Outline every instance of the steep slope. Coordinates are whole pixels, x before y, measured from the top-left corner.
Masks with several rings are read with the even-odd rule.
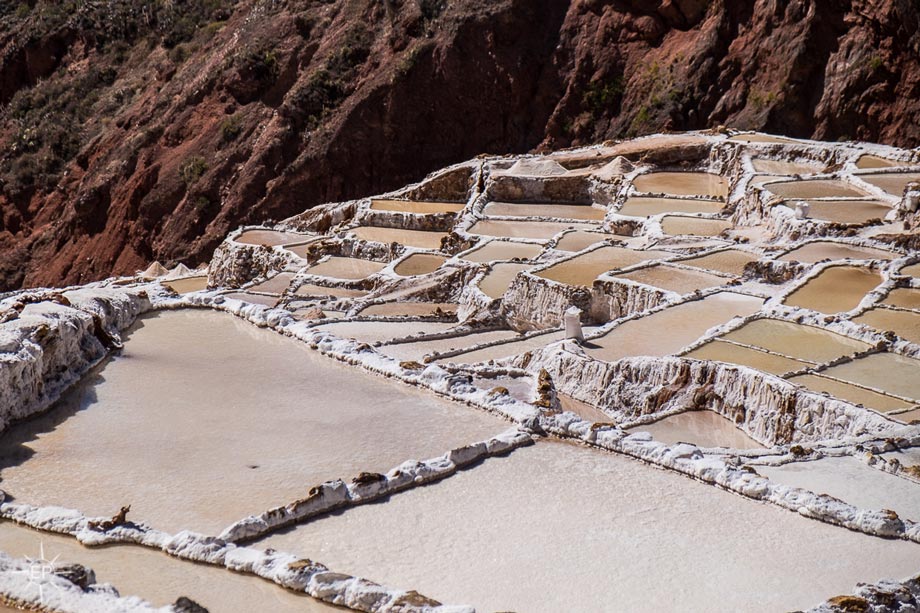
[[[30,0],[0,5],[0,291],[14,287],[79,282],[136,269],[153,259],[194,264],[205,260],[223,235],[238,224],[287,216],[313,204],[384,191],[417,179],[435,168],[485,152],[521,152],[537,147],[561,147],[667,128],[680,129],[719,124],[828,139],[857,138],[910,146],[920,143],[920,11],[911,0],[752,2],[665,0],[654,3],[591,0],[532,2],[521,0],[192,0],[185,2],[126,0]]]

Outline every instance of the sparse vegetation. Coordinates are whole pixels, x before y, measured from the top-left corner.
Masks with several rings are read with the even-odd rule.
[[[240,134],[242,130],[242,120],[240,115],[233,115],[226,118],[220,123],[220,129],[221,141],[226,144],[235,140]]]
[[[598,115],[605,111],[609,111],[619,100],[625,90],[625,85],[622,75],[618,75],[609,81],[592,81],[586,89],[582,97],[582,104],[587,110],[591,111],[594,115]]]
[[[186,185],[192,185],[202,177],[208,168],[208,164],[204,158],[196,155],[191,157],[184,162],[180,168],[180,177]]]

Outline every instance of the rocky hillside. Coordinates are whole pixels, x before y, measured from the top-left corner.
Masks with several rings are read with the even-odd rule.
[[[906,146],[920,145],[920,9],[914,0],[804,1],[602,0],[183,0],[16,0],[0,3],[0,291],[21,286],[78,282],[135,270],[153,259],[193,265],[205,260],[226,232],[241,224],[288,216],[315,204],[385,191],[419,178],[429,171],[478,154],[548,149],[668,129],[695,129],[719,124],[822,139],[862,139]]]

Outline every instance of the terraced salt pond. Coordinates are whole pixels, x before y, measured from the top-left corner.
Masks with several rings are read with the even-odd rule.
[[[361,240],[390,244],[396,242],[408,246],[424,249],[440,249],[441,241],[447,233],[385,227],[367,226],[359,226],[348,230]]]
[[[311,274],[333,278],[351,280],[363,279],[382,270],[386,267],[386,263],[378,262],[350,257],[332,256],[309,267],[306,271]]]
[[[897,173],[862,174],[858,177],[866,182],[883,190],[891,195],[900,197],[904,192],[908,183],[915,182],[920,182],[920,173],[910,173],[902,172]]]
[[[902,288],[896,288],[891,291],[883,301],[884,304],[914,310],[920,309],[920,289]],[[902,273],[905,271],[902,268]]]
[[[165,282],[165,285],[180,295],[203,290],[207,288],[208,281],[207,276],[196,276]]]
[[[235,240],[238,243],[256,245],[264,245],[273,246],[286,245],[309,240],[316,238],[310,235],[279,231],[267,230],[248,230],[240,234]]]
[[[752,165],[755,171],[761,173],[766,173],[778,175],[790,175],[815,173],[820,171],[820,167],[813,163],[806,163],[794,162],[783,160],[776,160],[764,158],[752,158]]]
[[[831,241],[814,241],[791,250],[780,258],[781,261],[796,261],[811,264],[826,260],[856,259],[861,260],[892,260],[896,255],[889,251],[852,245]]]
[[[681,264],[692,266],[708,270],[716,271],[738,276],[742,275],[747,264],[758,259],[756,255],[744,251],[732,249],[728,249],[688,259],[680,260]]]
[[[575,223],[532,221],[481,220],[474,223],[468,232],[474,235],[514,238],[549,239],[569,228],[580,229],[589,229],[595,226],[584,223]]]
[[[29,529],[0,519],[0,540],[4,551],[14,556],[38,558],[43,546],[47,560],[59,556],[58,563],[79,563],[94,569],[98,583],[112,583],[123,596],[138,596],[159,607],[171,605],[181,596],[187,597],[215,613],[226,611],[253,611],[331,613],[342,610],[302,594],[286,590],[261,578],[230,572],[217,567],[184,561],[144,547],[124,545],[91,548],[83,547],[73,538]]]
[[[583,231],[573,231],[565,234],[556,242],[555,249],[561,251],[577,252],[608,239],[612,238],[612,235],[606,233]]]
[[[451,352],[472,347],[476,345],[511,339],[518,335],[515,331],[502,329],[468,333],[464,335],[451,337],[426,340],[408,343],[399,343],[381,346],[377,349],[385,355],[401,360],[415,360],[419,361],[426,355],[445,352]],[[453,358],[445,358],[437,361],[453,361]]]
[[[514,242],[497,240],[492,240],[462,255],[462,259],[473,262],[484,263],[501,260],[520,259],[529,260],[538,256],[543,251],[543,246],[539,244]]]
[[[880,331],[893,331],[900,337],[915,343],[920,343],[920,313],[916,312],[881,308],[874,308],[853,319],[858,323],[869,325]]]
[[[767,186],[768,190],[781,197],[799,199],[823,198],[863,197],[867,194],[845,181],[836,179],[813,179],[772,183]]]
[[[373,315],[386,316],[422,317],[426,316],[437,315],[439,310],[443,314],[455,314],[457,310],[457,304],[451,303],[407,302],[390,302],[388,303],[376,304],[368,306],[360,311],[361,316],[369,316]]]
[[[722,338],[739,343],[756,347],[814,363],[823,363],[833,361],[840,357],[857,353],[869,349],[870,345],[823,329],[791,322],[765,318],[754,320],[726,334]]]
[[[624,216],[647,217],[667,213],[693,213],[718,214],[725,206],[724,201],[712,200],[677,198],[630,197],[617,212]]]
[[[890,205],[884,202],[872,200],[806,200],[809,206],[809,218],[839,223],[854,224],[861,224],[873,219],[883,219],[893,210]],[[786,202],[786,206],[794,209],[796,202]]]
[[[394,272],[401,276],[410,276],[428,274],[439,268],[448,259],[444,256],[435,254],[415,253],[408,256],[394,267]]]
[[[726,220],[679,216],[675,215],[668,215],[662,218],[661,224],[662,230],[666,235],[718,236],[726,230],[731,228],[732,224]]]
[[[857,168],[862,169],[869,169],[895,167],[903,164],[897,161],[882,157],[869,154],[865,154],[860,156],[856,163]]]
[[[728,184],[724,178],[715,174],[696,172],[653,172],[640,175],[633,180],[633,186],[637,191],[647,193],[657,193],[678,196],[703,196],[726,197],[728,190]]]
[[[486,274],[479,284],[479,288],[488,296],[493,299],[499,299],[509,287],[518,273],[531,269],[533,265],[513,263],[500,263],[493,265],[491,270]]]
[[[449,362],[470,364],[492,360],[497,360],[508,357],[523,354],[524,352],[537,350],[564,338],[564,332],[558,331],[538,335],[521,340],[491,346],[453,356],[444,360]],[[591,327],[585,327],[585,333],[589,331]]]
[[[623,322],[601,337],[591,338],[585,348],[586,353],[596,359],[612,361],[629,356],[652,356],[659,357],[676,353],[699,338],[709,329],[727,322],[737,316],[747,316],[757,311],[764,304],[762,299],[729,292],[718,292],[700,300],[691,300],[646,316]]]
[[[317,329],[328,332],[341,338],[350,338],[361,342],[372,343],[420,334],[432,334],[446,331],[457,324],[451,323],[414,321],[406,322],[353,321],[347,322],[335,322],[318,326]]]
[[[796,462],[777,467],[761,466],[755,467],[759,473],[777,482],[819,493],[825,493],[861,508],[875,510],[887,509],[894,510],[903,519],[917,520],[920,516],[920,485],[878,470],[855,458],[839,457],[806,462]]]
[[[588,205],[539,204],[491,202],[484,207],[483,214],[489,216],[540,217],[546,217],[564,219],[590,220],[597,221],[603,220],[606,213],[605,209]]]
[[[166,312],[142,319],[120,354],[76,387],[51,412],[11,427],[0,440],[0,473],[4,490],[25,503],[71,507],[93,516],[111,516],[123,505],[132,504],[131,519],[171,532],[187,529],[215,535],[232,521],[302,497],[309,487],[332,478],[349,478],[362,471],[384,472],[410,458],[432,458],[453,447],[490,437],[506,426],[495,417],[368,374],[325,358],[298,342],[220,313],[194,310]]]
[[[798,360],[721,340],[715,339],[686,353],[685,357],[701,360],[709,360],[750,367],[768,373],[780,376],[807,368],[809,364]]]
[[[920,397],[920,379],[916,375],[920,366],[920,361],[903,356],[887,352],[869,354],[855,360],[837,365],[827,369],[822,374],[839,379],[918,401]]]
[[[325,297],[350,298],[354,298],[363,296],[367,294],[367,290],[345,288],[341,287],[330,287],[307,283],[298,287],[294,294],[298,296]]]
[[[687,294],[695,291],[727,284],[730,279],[699,270],[686,269],[666,264],[658,264],[614,275],[615,279],[625,279],[681,294]]]
[[[440,202],[433,202],[379,199],[371,201],[370,209],[375,210],[401,212],[421,214],[455,213],[461,211],[464,207],[466,203]]]
[[[630,432],[649,432],[655,440],[670,444],[685,442],[705,448],[722,447],[732,449],[754,449],[764,447],[726,418],[712,411],[701,410],[699,411],[689,411],[666,417],[654,422],[629,428]]]
[[[666,252],[649,250],[641,251],[615,246],[604,246],[553,265],[534,274],[544,278],[572,285],[591,286],[598,276],[609,271],[634,265],[644,261],[673,256]]]
[[[492,460],[441,482],[392,497],[387,503],[360,506],[266,538],[255,545],[308,554],[338,569],[391,585],[409,586],[443,602],[472,604],[484,611],[645,611],[680,610],[718,610],[771,611],[806,608],[832,594],[848,592],[856,582],[914,574],[920,550],[917,544],[871,537],[803,518],[795,513],[751,501],[623,457],[547,440]]]
[[[883,394],[848,383],[832,379],[819,375],[804,374],[789,378],[789,380],[816,392],[830,394],[835,397],[855,404],[859,404],[878,411],[887,412],[911,407],[915,403]]]
[[[268,296],[243,292],[231,292],[224,294],[224,297],[231,299],[244,301],[253,304],[257,304],[269,307],[274,307],[277,303],[279,299],[277,296]]]
[[[865,295],[883,282],[878,273],[863,267],[843,266],[833,266],[823,270],[789,295],[783,302],[785,305],[802,307],[829,314],[849,311],[857,307]]]
[[[276,294],[281,294],[288,288],[296,275],[293,273],[286,273],[282,272],[263,282],[247,288],[249,291]]]

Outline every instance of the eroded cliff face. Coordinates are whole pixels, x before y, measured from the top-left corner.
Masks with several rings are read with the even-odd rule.
[[[721,124],[824,139],[857,138],[910,146],[920,143],[920,8],[908,0],[849,2],[710,2],[678,0],[651,3],[598,1],[446,0],[199,0],[181,4],[115,0],[78,0],[69,8],[48,0],[31,0],[0,6],[0,291],[21,286],[80,282],[134,270],[155,259],[192,265],[205,261],[227,232],[238,225],[289,216],[311,205],[382,192],[417,179],[435,169],[475,155],[559,147],[665,129],[689,129]]]

